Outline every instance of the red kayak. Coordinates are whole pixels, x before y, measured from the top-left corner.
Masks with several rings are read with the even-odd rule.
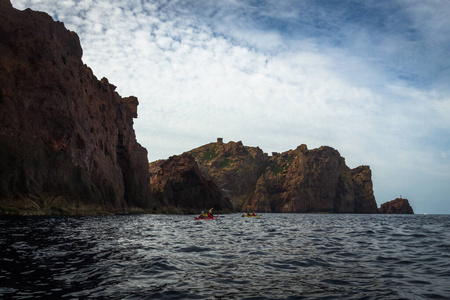
[[[219,217],[217,214],[216,216],[210,217],[195,217],[195,220],[213,220],[218,218]]]

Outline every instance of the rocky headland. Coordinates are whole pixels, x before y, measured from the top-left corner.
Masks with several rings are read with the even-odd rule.
[[[290,150],[282,153],[274,153],[270,157],[257,147],[248,147],[239,142],[231,142],[224,144],[220,138],[216,143],[211,143],[189,151],[195,158],[201,170],[209,178],[216,182],[219,186],[230,199],[237,211],[245,211],[295,213],[319,212],[338,213],[379,213],[373,192],[370,166],[362,166],[352,169],[346,166],[344,158],[333,148],[324,146],[317,149],[308,150],[306,145],[301,145],[294,150]]]
[[[231,200],[235,209],[240,211],[250,194],[254,192],[257,181],[264,172],[267,166],[268,160],[268,155],[259,148],[245,146],[240,142],[231,142],[224,144],[220,138],[217,143],[211,143],[189,151],[193,156],[198,164],[200,169],[205,176],[215,182],[220,188],[226,197]]]
[[[0,204],[0,214],[91,214],[142,211],[156,211],[161,206],[152,196],[149,181],[147,151],[136,140],[132,119],[137,117],[138,101],[136,97],[123,98],[115,91],[116,87],[105,78],[98,80],[90,68],[82,63],[82,51],[77,34],[67,30],[62,22],[55,22],[48,14],[27,9],[23,11],[16,10],[8,0],[0,0]]]
[[[380,213],[389,214],[414,214],[413,210],[409,203],[408,199],[398,198],[397,198],[393,200],[385,203],[381,205],[380,209]]]

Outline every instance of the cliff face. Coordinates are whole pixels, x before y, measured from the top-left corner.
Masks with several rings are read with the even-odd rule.
[[[157,206],[150,193],[147,151],[136,142],[132,119],[137,117],[138,100],[134,97],[122,98],[115,91],[116,87],[103,78],[100,82],[93,74],[92,70],[82,63],[82,51],[78,36],[73,32],[67,31],[62,23],[53,21],[47,14],[30,10],[18,11],[7,0],[0,0],[0,165],[0,213],[12,213],[23,212],[31,214],[76,213],[89,213],[93,210],[116,212],[125,212],[134,207],[156,210]]]
[[[242,210],[273,212],[322,212],[345,213],[374,213],[378,212],[373,194],[370,176],[363,176],[358,169],[352,170],[346,166],[345,161],[335,149],[328,147],[322,147],[308,151],[306,145],[301,145],[295,150],[291,150],[280,154],[276,154],[269,159],[269,166],[264,174],[258,181],[258,185],[255,191],[244,206]],[[354,184],[359,175],[371,184]]]
[[[260,148],[243,146],[242,142],[230,142],[226,144],[219,142],[217,143],[211,143],[189,151],[195,158],[203,174],[217,183],[226,197],[230,198],[236,210],[240,210],[249,194],[253,192],[258,179],[264,171],[267,163],[268,157]]]
[[[346,166],[345,161],[335,149],[328,147],[322,147],[318,149],[308,150],[306,145],[269,157],[258,148],[246,147],[239,143],[231,142],[227,144],[215,143],[209,144],[190,151],[196,159],[201,169],[210,178],[217,182],[220,188],[226,191],[230,191],[230,197],[237,210],[246,211],[295,213],[308,212],[362,213],[379,213],[373,193],[370,167],[362,166],[352,170]],[[235,149],[227,152],[226,149]]]
[[[184,154],[170,157],[168,160],[162,160],[154,162],[149,165],[151,176],[151,184],[153,193],[163,205],[166,211],[171,212],[194,213],[198,213],[203,210],[214,208],[214,212],[233,212],[233,207],[230,201],[224,197],[218,187],[213,181],[206,179],[200,170],[193,156],[185,152]]]
[[[414,214],[413,210],[409,203],[410,202],[406,199],[401,198],[397,198],[393,200],[385,203],[381,205],[380,209],[380,213],[389,214]]]
[[[373,185],[371,177],[371,170],[369,166],[360,166],[351,170],[351,172],[355,196],[355,213],[379,213],[379,212],[373,191]]]

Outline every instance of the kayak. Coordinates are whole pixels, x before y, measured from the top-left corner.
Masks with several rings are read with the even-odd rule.
[[[216,216],[210,217],[205,217],[207,218],[201,217],[195,217],[195,220],[211,220],[218,219],[219,216],[217,214]]]
[[[244,215],[241,216],[243,217],[259,217],[262,215],[248,215],[244,214]]]

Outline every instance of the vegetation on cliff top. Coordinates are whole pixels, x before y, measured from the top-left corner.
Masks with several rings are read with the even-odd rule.
[[[248,195],[253,191],[258,179],[263,173],[267,165],[267,155],[260,148],[244,146],[241,142],[230,142],[225,144],[220,141],[205,145],[189,151],[194,157],[198,164],[200,169],[206,176],[214,181],[222,190],[225,196],[231,200],[235,209],[239,210],[244,204]]]

